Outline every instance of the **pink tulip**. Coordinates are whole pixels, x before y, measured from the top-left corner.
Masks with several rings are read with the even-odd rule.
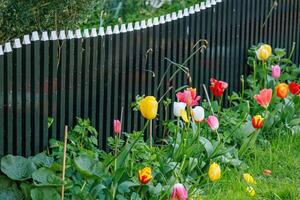
[[[207,122],[210,127],[213,131],[217,130],[219,127],[219,122],[217,118],[218,117],[216,117],[212,115],[208,117]]]
[[[120,120],[114,120],[113,123],[113,130],[115,134],[120,134],[121,132],[121,124]]]
[[[171,200],[186,200],[188,199],[188,195],[187,191],[184,186],[185,185],[183,185],[179,183],[178,183],[174,185],[172,191],[171,196]]]
[[[272,77],[276,79],[280,77],[281,73],[281,69],[279,65],[274,65],[276,66],[272,66]]]
[[[260,94],[255,95],[254,98],[257,102],[260,105],[265,108],[267,108],[271,100],[272,96],[272,89],[264,89],[260,91]]]

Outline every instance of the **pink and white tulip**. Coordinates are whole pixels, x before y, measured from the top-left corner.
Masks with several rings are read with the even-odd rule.
[[[196,106],[196,107],[192,109],[192,111],[193,117],[196,122],[200,122],[204,120],[205,116],[204,110],[203,107],[199,106]]]
[[[179,183],[178,183],[174,185],[172,191],[171,196],[171,200],[186,200],[188,199],[188,195],[187,191],[184,186],[185,185],[183,185]]]
[[[212,115],[208,117],[207,122],[210,128],[214,131],[216,131],[219,127],[219,123],[218,118]]]
[[[276,66],[272,66],[272,77],[276,79],[280,77],[281,73],[281,69],[279,65],[274,65]]]

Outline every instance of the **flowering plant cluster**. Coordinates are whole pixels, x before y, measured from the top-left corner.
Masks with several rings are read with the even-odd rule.
[[[259,184],[251,174],[241,167],[243,157],[248,153],[253,146],[263,142],[276,133],[276,128],[284,129],[287,134],[292,134],[300,131],[300,72],[289,59],[285,58],[285,51],[281,49],[275,49],[274,54],[270,45],[263,44],[250,49],[248,63],[254,70],[246,80],[241,76],[242,89],[240,93],[233,93],[227,97],[229,107],[225,108],[223,100],[224,93],[231,85],[224,80],[218,80],[212,76],[209,87],[195,88],[191,85],[185,86],[176,91],[176,95],[169,96],[173,101],[165,94],[160,98],[152,96],[142,96],[133,104],[135,108],[145,120],[144,127],[139,131],[128,133],[122,128],[122,121],[127,118],[121,113],[120,119],[115,119],[112,123],[113,131],[107,141],[109,147],[108,151],[98,150],[97,132],[90,124],[88,120],[79,119],[77,125],[69,133],[66,149],[66,160],[65,179],[61,178],[63,173],[62,166],[64,143],[51,138],[49,150],[29,158],[7,155],[1,159],[1,175],[0,198],[5,188],[5,195],[10,195],[11,199],[62,199],[62,185],[64,189],[64,199],[70,200],[77,199],[105,199],[109,200],[142,199],[169,199],[174,200],[203,199],[210,190],[210,185],[217,184],[222,178],[222,174],[225,167],[235,167],[243,171],[241,178],[245,184],[245,195],[252,197],[260,195],[256,190]],[[172,110],[172,117],[168,118],[168,112],[161,116],[157,115],[161,106],[168,110]],[[158,125],[164,129],[164,137],[158,138],[152,136],[159,131]],[[264,169],[263,176],[271,176],[271,169]],[[187,74],[188,68],[180,64],[175,64]],[[153,128],[153,122],[160,119],[161,123],[157,123]],[[197,92],[202,90],[204,95],[200,97]]]

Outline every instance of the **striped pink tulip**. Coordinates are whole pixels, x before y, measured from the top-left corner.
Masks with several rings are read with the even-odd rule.
[[[207,122],[210,128],[214,131],[218,129],[219,127],[219,122],[217,117],[212,115],[208,117]]]
[[[178,183],[174,185],[172,191],[171,196],[171,200],[186,200],[188,199],[188,195],[187,191],[184,186],[185,185],[183,185],[179,183]]]

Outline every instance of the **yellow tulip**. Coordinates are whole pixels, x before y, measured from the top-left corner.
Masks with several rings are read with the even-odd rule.
[[[220,166],[216,163],[212,163],[209,168],[208,173],[208,175],[211,181],[214,181],[212,182],[219,180],[221,176],[221,170]]]
[[[182,109],[181,112],[181,118],[182,118],[184,122],[188,123],[189,121],[187,114],[187,112],[186,111]]]
[[[248,173],[244,173],[246,174],[243,174],[243,177],[245,181],[249,184],[255,185],[256,183],[256,182],[252,176]]]
[[[260,60],[265,61],[270,57],[272,53],[272,49],[270,45],[266,44],[262,44],[264,45],[261,45],[259,49],[257,50],[256,55],[257,53],[257,58]]]
[[[143,117],[149,120],[151,120],[155,118],[157,114],[158,106],[158,102],[157,102],[155,97],[151,96],[148,96],[146,97],[140,101],[140,110]]]
[[[247,192],[249,196],[254,197],[256,194],[255,189],[254,191],[253,187],[250,186],[246,188],[246,192]]]

